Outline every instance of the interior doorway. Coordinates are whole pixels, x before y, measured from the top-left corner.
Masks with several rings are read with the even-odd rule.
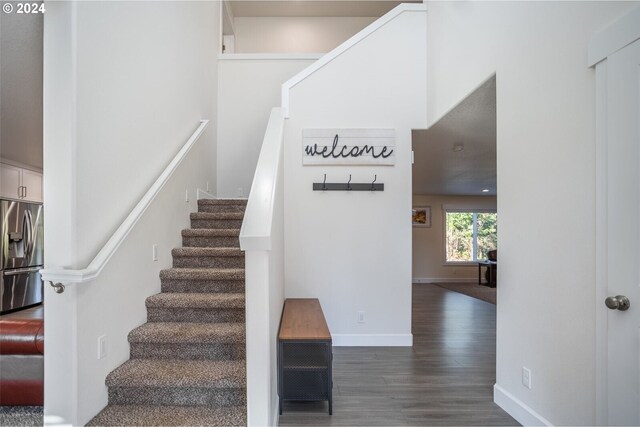
[[[492,387],[495,383],[496,351],[496,317],[497,289],[500,285],[498,263],[499,253],[497,197],[496,75],[492,75],[427,130],[413,130],[414,163],[413,168],[413,331],[415,350],[449,355],[458,365],[443,367],[454,381],[469,387],[485,387],[474,397],[493,405]],[[467,375],[467,370],[474,370],[478,375]]]

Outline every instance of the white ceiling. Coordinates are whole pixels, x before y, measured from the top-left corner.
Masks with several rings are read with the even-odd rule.
[[[300,0],[278,1],[265,0],[259,1],[229,0],[234,17],[380,17],[401,3],[400,1],[375,1],[358,0],[354,1],[348,0],[340,1],[318,0]],[[418,0],[411,0],[404,2],[421,2]]]
[[[414,155],[413,176],[413,193],[418,194],[459,195],[496,195],[496,80],[494,76],[467,97],[430,128],[425,130],[414,130],[412,134]],[[457,144],[463,144],[464,150],[455,153],[452,148]],[[481,192],[489,188],[489,192]]]

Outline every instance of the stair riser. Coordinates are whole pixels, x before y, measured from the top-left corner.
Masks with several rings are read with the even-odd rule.
[[[193,237],[183,237],[182,241],[184,247],[239,247],[239,237],[236,236],[232,237]]]
[[[190,407],[139,405],[122,405],[120,406],[108,406],[89,422],[86,426],[154,426],[160,424],[164,426],[183,426],[187,425],[196,426],[247,426],[246,409],[244,405],[233,407],[218,408]]]
[[[245,322],[245,312],[244,308],[241,309],[235,308],[200,309],[188,308],[161,308],[147,307],[148,319],[149,322],[189,322],[212,323],[222,323]]]
[[[109,386],[109,404],[114,405],[122,404],[133,405],[150,405],[201,406],[233,406],[246,404],[246,389],[238,388],[203,388],[181,387],[127,387]]]
[[[180,293],[244,293],[245,289],[244,281],[199,281],[189,280],[167,279],[161,279],[161,292]]]
[[[191,229],[237,229],[241,228],[242,224],[242,220],[228,219],[191,219]]]
[[[245,213],[245,205],[212,205],[206,204],[208,205],[200,205],[198,208],[198,212],[215,213],[238,213],[236,212]]]
[[[246,347],[244,343],[237,344],[217,343],[205,344],[201,343],[197,344],[171,344],[149,343],[130,343],[131,355],[131,359],[174,359],[207,360],[239,360],[245,358],[245,349]]]
[[[244,256],[220,257],[213,256],[183,257],[173,256],[173,267],[176,268],[245,268],[245,261]]]

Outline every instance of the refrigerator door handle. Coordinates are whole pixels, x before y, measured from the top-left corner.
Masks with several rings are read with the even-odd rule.
[[[23,224],[24,246],[24,251],[25,257],[29,256],[33,250],[33,224],[32,215],[29,210],[25,210],[23,217]]]
[[[37,272],[43,267],[31,267],[29,268],[25,268],[9,270],[5,270],[3,273],[4,276],[11,276],[24,274],[29,273]]]

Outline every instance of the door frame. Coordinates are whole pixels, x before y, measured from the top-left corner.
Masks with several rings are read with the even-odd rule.
[[[595,92],[596,132],[595,158],[596,174],[596,211],[595,286],[595,361],[595,425],[608,425],[608,381],[607,362],[608,352],[607,333],[608,311],[604,305],[604,300],[608,294],[608,285],[607,281],[608,269],[607,257],[608,247],[607,214],[608,154],[607,128],[608,124],[607,98],[607,57],[634,42],[640,38],[640,7],[636,7],[591,38],[588,48],[588,66],[595,69],[596,88]]]

